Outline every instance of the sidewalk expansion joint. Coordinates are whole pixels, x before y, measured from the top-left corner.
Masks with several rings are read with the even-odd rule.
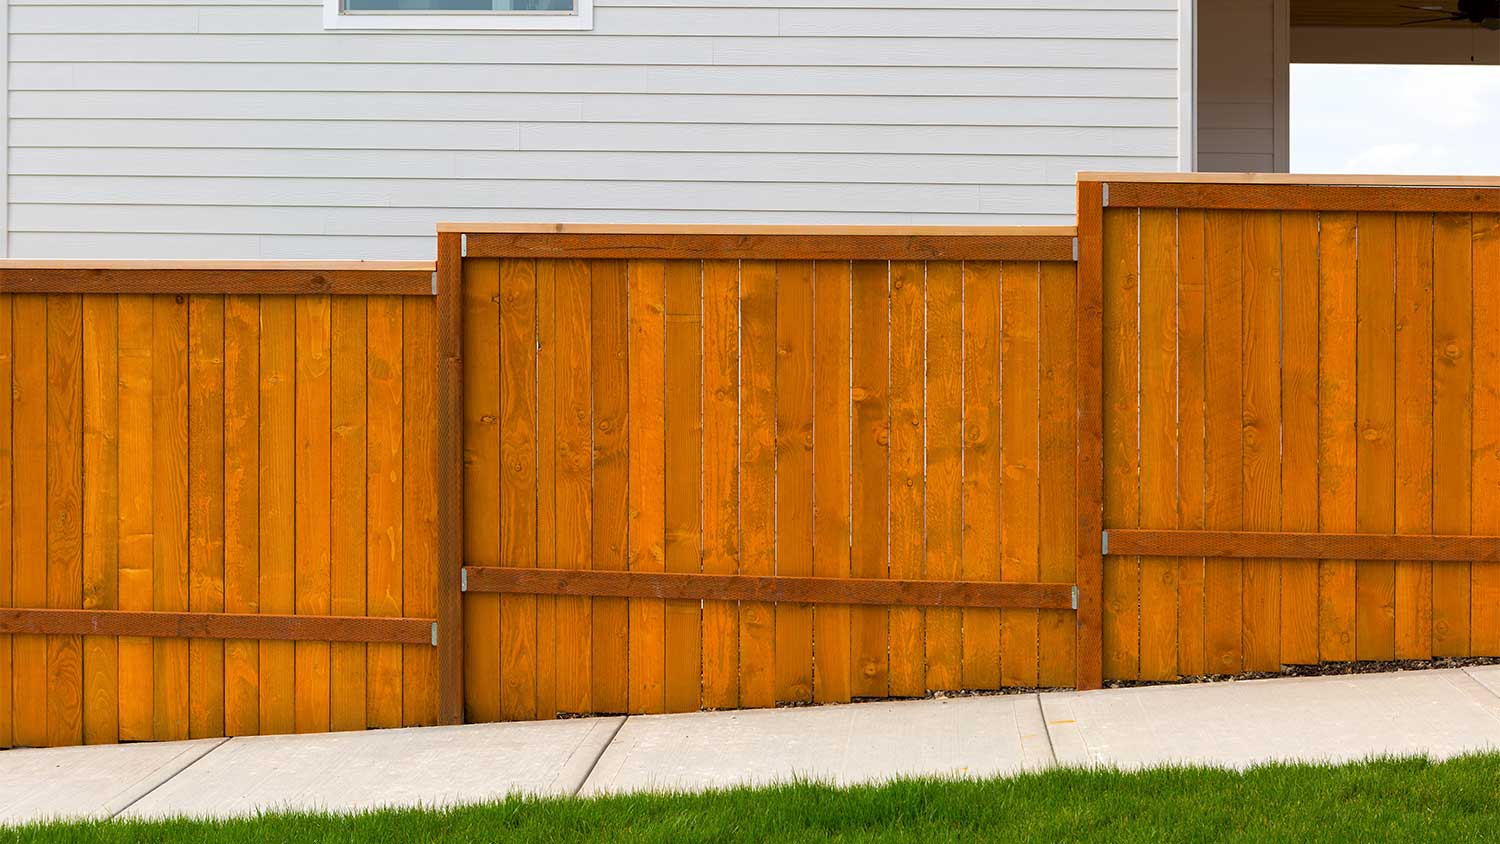
[[[167,783],[174,779],[200,761],[230,741],[233,737],[223,737],[203,752],[169,773],[164,777],[141,793],[131,798],[123,805],[113,811],[109,815],[109,819],[114,819]]]
[[[630,716],[626,715],[620,719],[606,741],[602,742],[598,752],[590,762],[587,770],[578,780],[578,784],[572,791],[570,796],[577,796],[590,779],[603,756],[612,745]]]
[[[1041,693],[1034,693],[1033,697],[1036,704],[1039,717],[1043,726],[1044,734],[1046,738],[1051,765],[1051,767],[1058,767],[1058,761],[1050,727],[1048,723],[1045,711],[1042,705],[1041,697]]]

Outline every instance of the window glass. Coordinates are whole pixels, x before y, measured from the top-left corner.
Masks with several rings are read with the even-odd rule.
[[[343,10],[353,12],[367,11],[432,12],[460,11],[468,12],[575,12],[575,0],[344,0]]]

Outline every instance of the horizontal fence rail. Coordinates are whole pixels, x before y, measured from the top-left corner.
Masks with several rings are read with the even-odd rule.
[[[125,636],[152,638],[298,640],[340,642],[379,642],[413,644],[436,643],[436,621],[431,619],[393,618],[358,616],[330,616],[56,609],[0,609],[0,633],[27,634]]]

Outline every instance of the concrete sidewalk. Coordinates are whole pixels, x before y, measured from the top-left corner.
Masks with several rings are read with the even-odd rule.
[[[1270,760],[1349,760],[1376,754],[1424,754],[1436,758],[1500,747],[1500,666],[1476,668],[1074,692],[956,698],[770,710],[631,717],[76,748],[0,751],[0,825],[61,817],[235,816],[280,809],[355,811],[384,806],[437,806],[492,800],[516,793],[551,795],[620,793],[648,789],[690,790],[806,778],[846,784],[917,775],[989,776],[1063,765],[1139,766],[1193,763],[1240,767]]]

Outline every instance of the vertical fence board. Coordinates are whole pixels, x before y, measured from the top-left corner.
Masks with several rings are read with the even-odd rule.
[[[1041,301],[1039,454],[1040,581],[1071,584],[1075,579],[1077,533],[1075,528],[1076,498],[1074,467],[1077,427],[1075,400],[1077,392],[1076,368],[1075,267],[1061,262],[1044,262],[1040,271]],[[1076,617],[1071,610],[1040,610],[1039,615],[1039,686],[1056,688],[1074,686],[1076,667]]]
[[[957,580],[961,575],[963,480],[962,474],[963,364],[963,266],[955,262],[930,262],[927,269],[926,442],[926,526],[925,577],[930,580]],[[956,608],[932,608],[927,611],[926,664],[926,690],[953,690],[961,688],[961,611]]]
[[[998,581],[1001,575],[1000,548],[1002,467],[1001,390],[1001,264],[994,262],[966,262],[964,266],[964,318],[963,519],[962,575],[965,580]],[[965,608],[962,612],[962,687],[968,689],[997,689],[1000,684],[1000,610],[989,608]]]
[[[439,571],[438,517],[439,473],[436,459],[439,435],[438,334],[442,329],[434,299],[407,297],[401,301],[404,343],[402,349],[402,480],[403,484],[401,594],[400,614],[410,617],[433,618],[438,614],[438,584],[451,584],[457,579]],[[403,645],[401,706],[403,726],[424,726],[439,723],[439,671],[437,650],[425,644]]]
[[[613,261],[595,261],[592,266],[592,375],[594,411],[592,560],[595,569],[622,570],[627,567],[627,534],[629,522],[629,397],[626,391],[628,375],[627,292],[624,263]],[[593,669],[593,710],[600,713],[621,713],[628,710],[628,608],[627,600],[618,598],[593,599],[592,665]]]
[[[1286,212],[1281,218],[1282,273],[1280,362],[1282,370],[1281,389],[1282,442],[1280,522],[1283,530],[1316,532],[1318,528],[1318,358],[1314,350],[1318,349],[1318,221],[1316,213]],[[1314,560],[1283,560],[1281,564],[1281,664],[1310,664],[1318,662],[1318,562]]]
[[[1104,521],[1111,527],[1139,527],[1138,404],[1138,293],[1138,211],[1134,209],[1106,209],[1104,215],[1105,261],[1103,269],[1104,322],[1102,326],[1104,351],[1103,381],[1104,397]],[[1116,556],[1104,560],[1103,597],[1105,622],[1102,635],[1104,677],[1134,679],[1138,676],[1139,558]],[[1007,523],[1014,519],[1011,505],[1003,504]],[[1002,395],[1011,392],[1009,383],[1002,380]]]
[[[42,468],[46,478],[46,588],[48,608],[79,608],[82,604],[82,493],[83,471],[82,437],[83,421],[82,301],[79,295],[59,294],[47,296],[46,462]],[[47,743],[56,746],[82,743],[83,735],[82,636],[52,635],[46,638]]]
[[[290,614],[296,610],[295,553],[295,522],[296,302],[291,296],[263,296],[261,300],[259,488],[260,512],[259,606],[261,613]],[[295,648],[292,642],[262,640],[259,644],[260,729],[263,734],[283,734],[295,731]]]
[[[14,426],[13,433],[15,475],[13,481],[15,539],[14,548],[13,596],[16,607],[44,607],[47,603],[47,496],[45,467],[47,459],[47,298],[41,295],[16,295],[13,307]],[[14,743],[19,746],[43,746],[47,744],[47,642],[45,636],[16,634],[13,638],[13,673]],[[150,455],[149,447],[140,453]]]
[[[1471,489],[1478,491],[1471,499],[1471,528],[1476,534],[1500,534],[1500,496],[1487,493],[1500,487],[1500,344],[1493,341],[1500,336],[1500,215],[1474,214],[1472,222],[1472,408],[1472,448]],[[1500,655],[1500,565],[1475,565],[1472,570],[1471,591],[1471,651],[1476,654]]]
[[[120,295],[119,302],[118,410],[120,419],[136,422],[119,427],[119,475],[131,481],[122,485],[119,506],[119,607],[123,610],[149,610],[153,608],[153,489],[152,378],[153,301],[150,295]],[[119,676],[119,740],[124,741],[150,740],[154,721],[154,661],[152,640],[141,637],[120,637],[118,644]],[[17,460],[22,459],[21,416],[17,413]],[[21,373],[22,349],[18,345],[16,359],[17,375]],[[18,577],[16,604],[23,605]],[[18,491],[17,512],[19,520],[23,500]],[[16,297],[18,318],[22,297]],[[17,338],[21,336],[21,323],[17,323]],[[17,728],[21,727],[19,706]]]
[[[628,264],[629,379],[629,567],[631,571],[663,571],[664,562],[664,394],[665,265],[659,261],[635,261]],[[629,708],[631,713],[661,713],[665,707],[664,668],[664,601],[658,598],[630,598],[629,603]]]
[[[737,261],[705,261],[703,269],[703,522],[704,572],[729,575],[739,572],[740,527],[739,516],[739,428],[740,402],[739,265]],[[735,708],[738,704],[739,646],[738,605],[727,601],[704,601],[703,606],[702,653],[702,705],[711,708]]]
[[[1402,534],[1430,534],[1432,530],[1433,384],[1432,338],[1433,216],[1426,214],[1399,214],[1395,220],[1396,267],[1395,284],[1395,532]],[[1399,561],[1394,564],[1394,655],[1401,659],[1428,659],[1432,654],[1432,563],[1425,561]]]
[[[118,609],[119,516],[118,393],[119,374],[118,297],[111,295],[85,296],[83,302],[83,582],[82,606],[86,609]],[[119,735],[118,637],[90,636],[83,640],[83,742],[90,744],[117,742]],[[0,399],[0,450],[9,451],[8,411],[9,398]],[[9,472],[0,467],[0,482],[9,493]],[[8,578],[8,565],[0,559],[0,581]],[[0,304],[0,320],[8,316],[9,300]],[[5,556],[7,541],[0,535],[0,557]],[[0,587],[0,605],[9,605],[9,598]],[[0,683],[9,686],[7,673],[0,670]],[[0,512],[0,533],[9,516]],[[8,372],[0,372],[0,384],[8,382]],[[8,744],[0,734],[0,746]]]
[[[367,430],[367,303],[365,297],[337,297],[332,301],[331,382],[331,500],[334,504],[330,541],[331,613],[343,616],[367,615],[367,518],[359,518],[368,513]],[[330,673],[329,712],[330,728],[336,731],[363,729],[367,724],[367,647],[362,643],[341,642],[330,645],[329,661]]]
[[[665,381],[664,441],[665,445],[664,566],[667,571],[696,573],[701,571],[700,501],[702,452],[701,381],[702,357],[701,280],[702,264],[698,261],[673,261],[667,265],[664,294],[666,318],[664,331]],[[664,695],[666,712],[698,711],[701,701],[701,622],[700,601],[665,601],[664,639],[665,655]]]
[[[185,296],[159,295],[153,297],[153,393],[152,397],[154,482],[153,501],[154,542],[153,605],[154,610],[181,611],[188,609],[188,380],[189,315]],[[158,740],[177,740],[189,737],[189,647],[186,639],[166,638],[153,640],[155,696],[153,736]]]
[[[1319,248],[1319,530],[1326,532],[1352,532],[1356,529],[1357,463],[1359,428],[1357,412],[1357,269],[1356,216],[1350,213],[1320,215]],[[1319,563],[1319,658],[1324,661],[1347,661],[1355,658],[1356,562],[1348,560],[1326,560]]]
[[[813,357],[813,574],[818,577],[849,578],[851,565],[850,548],[850,353],[851,265],[847,262],[824,261],[816,263],[814,280]],[[814,692],[817,703],[846,702],[851,698],[850,606],[823,604],[814,609]]]
[[[1002,445],[1001,508],[1001,580],[1032,583],[1038,577],[1039,528],[1038,449],[1040,285],[1040,266],[1029,262],[1007,262],[1002,265],[1001,331],[1002,335],[1001,410]],[[1033,609],[1002,609],[1001,614],[1001,685],[1035,687],[1038,674],[1038,611]]]
[[[1242,372],[1244,497],[1242,526],[1249,530],[1280,530],[1281,500],[1281,370],[1280,366],[1281,276],[1280,218],[1278,212],[1249,212],[1244,217]],[[1242,599],[1244,628],[1244,668],[1253,671],[1271,671],[1280,669],[1281,560],[1261,559],[1245,561]]]
[[[591,397],[590,266],[584,260],[559,261],[554,271],[553,339],[555,350],[554,372],[556,475],[554,494],[556,565],[561,568],[588,569],[591,549],[591,462],[593,418]],[[560,595],[556,600],[556,708],[563,713],[585,713],[593,711],[590,685],[592,604],[590,598]]]
[[[464,562],[469,565],[505,565],[500,555],[500,478],[502,471],[500,451],[500,311],[499,262],[495,260],[465,260],[463,271],[464,445]],[[501,595],[471,594],[465,597],[464,630],[465,717],[474,721],[495,721],[501,718],[500,694],[501,672],[500,613]]]
[[[13,576],[15,535],[13,485],[15,467],[13,446],[13,403],[16,396],[13,364],[14,332],[13,311],[14,295],[0,293],[0,604],[14,607]],[[0,633],[0,749],[13,747],[14,741],[12,635]]]
[[[331,342],[331,305],[327,296],[298,297],[296,304],[296,549],[295,604],[297,614],[327,615],[331,608],[331,466],[332,436],[329,422],[332,415]],[[295,648],[295,724],[297,732],[323,732],[328,730],[330,713],[329,643],[298,641]]]
[[[776,313],[777,309],[776,264],[763,261],[746,261],[741,263],[740,304],[742,390],[741,395],[740,505],[741,527],[740,574],[770,575],[775,573],[776,405]],[[775,704],[775,607],[770,603],[746,602],[740,603],[740,706],[763,707]]]
[[[1474,274],[1472,217],[1466,214],[1440,214],[1435,216],[1431,363],[1433,434],[1431,527],[1435,533],[1467,534],[1471,531],[1470,464],[1473,397],[1471,389],[1472,374],[1474,302],[1471,294]],[[1433,656],[1468,656],[1471,652],[1471,563],[1442,560],[1431,564],[1430,589]],[[1494,334],[1486,342],[1496,342]]]
[[[852,431],[851,468],[851,576],[858,578],[884,578],[889,575],[888,538],[889,451],[890,273],[887,262],[856,261],[851,269],[851,365]],[[889,612],[886,607],[851,607],[851,696],[883,697],[889,694]],[[753,436],[742,428],[742,438]]]
[[[366,304],[364,373],[366,386],[365,493],[364,595],[366,612],[372,616],[400,616],[404,610],[404,509],[403,420],[405,404],[404,388],[403,301],[397,297],[370,297]],[[405,723],[403,708],[403,646],[387,643],[371,643],[365,650],[365,725],[372,727],[396,727]],[[412,344],[422,344],[426,338],[412,337]]]
[[[1178,313],[1175,306],[1178,250],[1176,213],[1169,209],[1143,209],[1140,214],[1140,337],[1139,350],[1140,384],[1140,465],[1139,469],[1140,525],[1151,528],[1177,528],[1179,499],[1177,455],[1179,447],[1177,384]],[[1139,678],[1160,681],[1177,677],[1177,560],[1163,557],[1141,557],[1140,564]]]
[[[1206,424],[1205,467],[1206,503],[1205,522],[1208,529],[1241,529],[1243,522],[1243,412],[1241,383],[1242,289],[1243,273],[1241,213],[1232,211],[1208,211],[1205,220],[1205,412]],[[1239,559],[1217,558],[1207,561],[1204,587],[1206,614],[1205,640],[1207,672],[1213,674],[1238,673],[1243,667],[1242,630],[1242,563]]]
[[[1359,532],[1392,533],[1395,527],[1395,312],[1395,217],[1385,213],[1360,213],[1357,224],[1357,408],[1360,432],[1356,457],[1356,525]],[[1394,616],[1395,590],[1394,563],[1381,561],[1356,562],[1356,660],[1394,658],[1395,633]]]
[[[500,261],[499,355],[500,359],[500,474],[499,519],[501,565],[535,568],[537,551],[537,358],[536,321],[537,281],[535,260],[505,260]],[[500,598],[500,717],[512,720],[537,717],[537,596],[508,594]]]
[[[1184,530],[1202,530],[1205,526],[1205,368],[1206,356],[1205,341],[1204,212],[1182,208],[1178,213],[1178,268],[1177,291],[1178,352],[1177,371],[1178,427],[1178,525]],[[1205,559],[1188,557],[1177,559],[1177,591],[1178,625],[1177,671],[1182,675],[1197,676],[1207,673],[1205,646]]]
[[[223,297],[195,295],[189,298],[189,477],[188,481],[190,532],[189,557],[190,580],[189,607],[194,612],[224,612],[224,492],[225,441],[224,304]],[[189,734],[194,738],[224,735],[224,643],[219,640],[198,639],[189,642],[190,717]]]
[[[777,262],[776,321],[776,497],[776,574],[783,576],[811,576],[813,547],[813,464],[812,460],[813,412],[813,263],[801,261]],[[813,606],[782,602],[776,606],[776,696],[778,701],[812,702]]]
[[[926,432],[924,410],[925,303],[926,267],[921,262],[895,261],[890,264],[889,463],[889,576],[894,579],[921,579],[923,565],[925,484],[923,458]],[[890,691],[893,696],[920,696],[925,690],[924,642],[925,634],[925,609],[899,606],[889,609]]]
[[[224,383],[223,407],[224,485],[223,520],[224,611],[255,614],[259,609],[259,421],[260,303],[256,295],[224,297]],[[224,729],[227,736],[259,734],[259,644],[253,640],[229,640],[224,643]]]
[[[557,569],[557,505],[556,492],[558,453],[556,448],[558,425],[556,389],[558,360],[556,341],[557,261],[537,262],[536,273],[536,425],[535,440],[537,460],[536,498],[536,567]],[[551,719],[557,716],[557,597],[543,595],[536,598],[536,718]]]

